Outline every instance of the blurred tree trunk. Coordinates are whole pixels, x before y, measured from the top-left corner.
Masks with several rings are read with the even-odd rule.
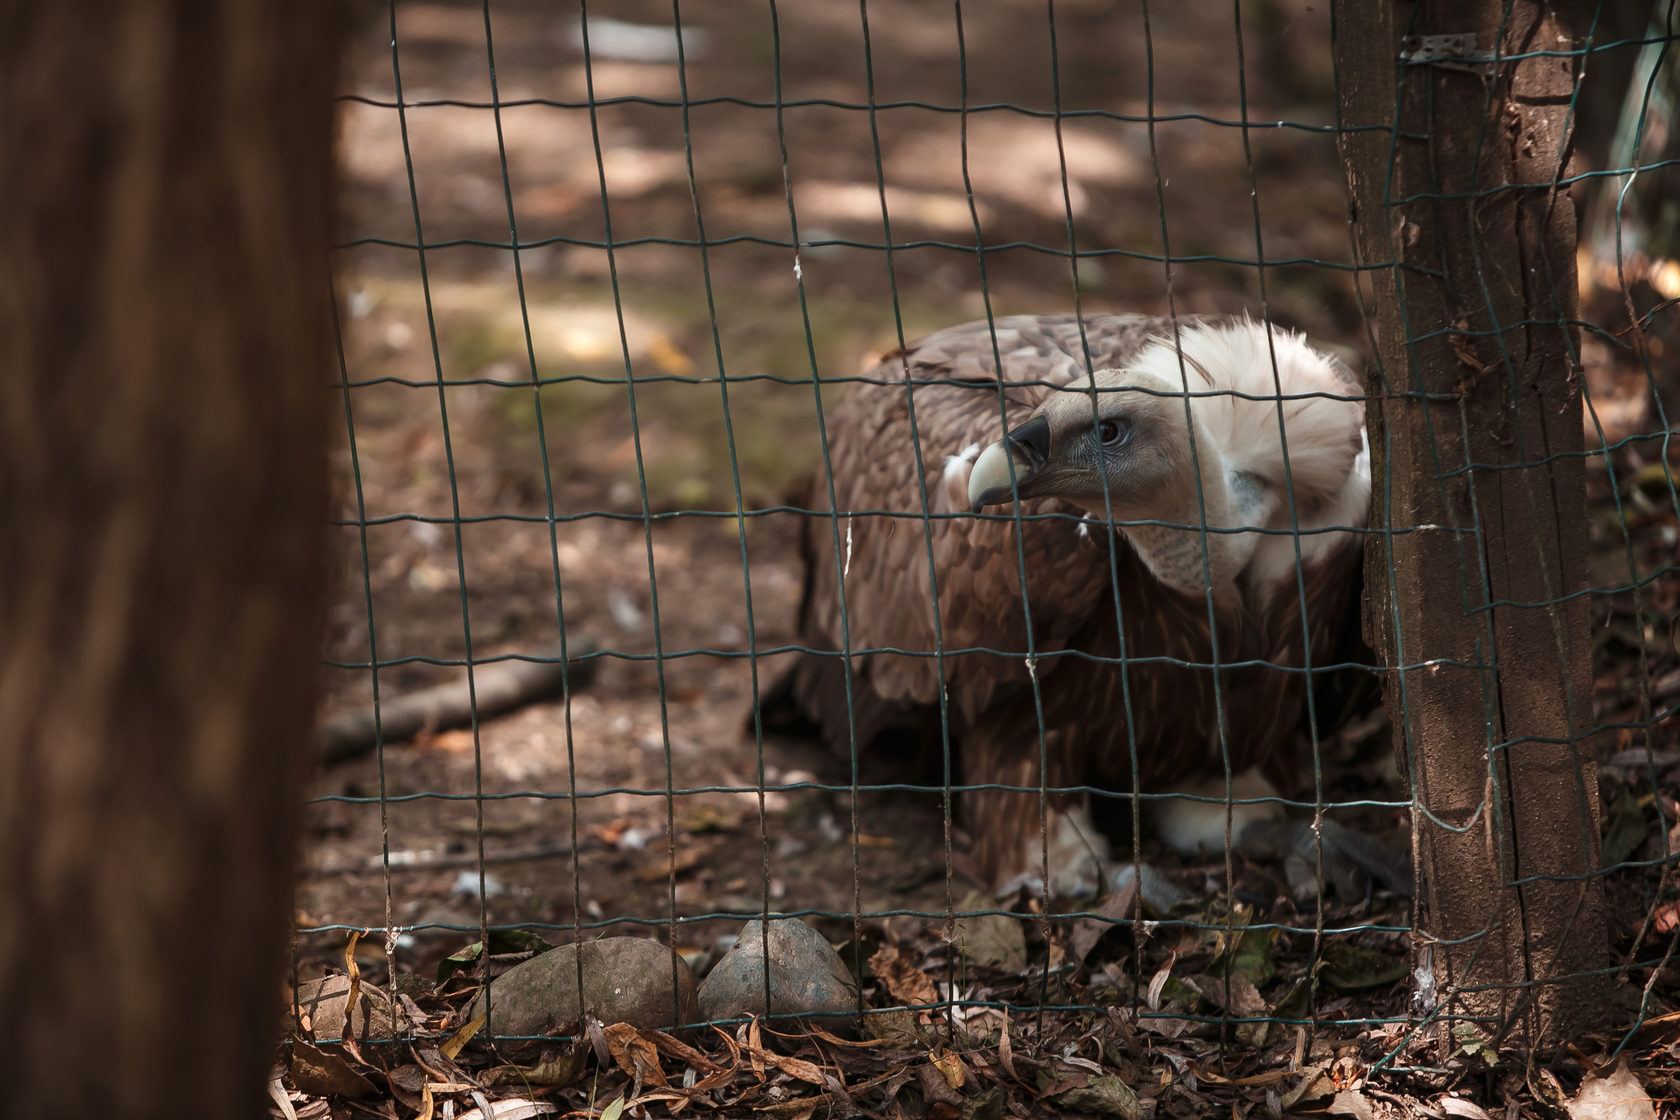
[[[59,0],[0,4],[0,575],[0,1039],[8,1116],[257,1116],[279,1011],[296,809],[309,749],[325,578],[326,450],[331,362],[328,266],[336,6],[328,0]]]
[[[1598,796],[1592,761],[1580,751],[1593,716],[1585,575],[1585,519],[1576,319],[1575,216],[1569,193],[1551,187],[1571,155],[1567,124],[1576,61],[1566,54],[1574,42],[1566,5],[1534,0],[1337,1],[1334,9],[1343,125],[1343,142],[1354,207],[1357,251],[1369,270],[1378,347],[1371,413],[1376,529],[1421,530],[1377,537],[1367,553],[1371,645],[1406,671],[1388,677],[1387,701],[1413,788],[1417,852],[1429,895],[1420,906],[1420,943],[1435,939],[1432,970],[1449,1017],[1482,1016],[1485,1034],[1463,1023],[1457,1030],[1522,1046],[1552,1043],[1587,1024],[1602,1008],[1603,977],[1581,977],[1607,960],[1601,893],[1594,878],[1599,856]],[[1474,41],[1458,46],[1426,37],[1467,31]]]

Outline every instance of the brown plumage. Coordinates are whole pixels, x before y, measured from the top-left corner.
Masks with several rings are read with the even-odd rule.
[[[842,755],[856,742],[863,763],[939,746],[941,680],[962,784],[1130,791],[1165,793],[1215,779],[1257,768],[1285,793],[1299,787],[1298,745],[1306,698],[1302,596],[1297,594],[1295,543],[1300,542],[1307,628],[1317,666],[1344,658],[1361,551],[1357,534],[1207,534],[1211,548],[1236,550],[1228,563],[1209,553],[1216,574],[1213,601],[1225,735],[1217,715],[1210,601],[1202,578],[1200,532],[1138,528],[1104,532],[1102,493],[1055,455],[1107,455],[1116,427],[1093,427],[1087,370],[1172,369],[1168,381],[1181,386],[1171,320],[1137,316],[1086,316],[1050,315],[995,320],[1008,420],[1001,411],[992,331],[984,321],[946,329],[882,360],[826,417],[836,519],[807,517],[802,536],[805,577],[799,640],[818,650],[852,649],[851,716],[841,657],[803,654],[767,696],[763,708],[769,727],[808,723]],[[1230,500],[1232,525],[1291,526],[1281,473],[1276,470],[1277,417],[1271,352],[1286,394],[1330,394],[1283,401],[1300,527],[1365,524],[1369,487],[1362,418],[1358,385],[1339,363],[1304,348],[1297,337],[1242,320],[1179,320],[1191,393],[1232,388],[1273,401],[1192,395],[1205,502]],[[1107,855],[1084,815],[1085,793],[1050,793],[1051,821],[1042,821],[1038,793],[965,791],[959,803],[979,878],[1000,889],[1040,879],[1041,825],[1050,829],[1051,887],[1077,891]],[[1122,427],[1107,469],[1114,520],[1161,516],[1168,472],[1192,485],[1182,396],[1146,390],[1098,394]],[[1053,497],[1022,498],[1018,528],[1005,482],[1000,504],[975,517],[969,479],[983,448],[1034,416],[1046,416],[1051,459],[1041,483]],[[1018,480],[1030,473],[1032,453],[1014,439],[983,456],[986,471],[1013,454]],[[808,508],[829,511],[829,474],[820,471],[809,489]],[[1129,830],[1130,801],[1098,797],[1092,809],[1117,815]],[[1141,373],[1099,374],[1103,388],[1153,384]],[[1025,570],[1035,666],[1030,668],[1021,571]],[[924,523],[916,441],[931,521]],[[937,642],[929,547],[939,601]],[[1047,768],[1041,773],[1040,706]]]

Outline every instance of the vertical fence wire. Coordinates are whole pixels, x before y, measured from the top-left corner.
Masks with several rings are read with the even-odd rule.
[[[426,253],[426,242],[403,95],[396,1],[390,0],[387,6],[390,36],[391,69],[416,248],[416,259],[424,305],[446,467],[449,479],[450,521],[453,534],[473,751],[473,788],[478,908],[484,980],[489,980],[490,932],[488,877],[485,859],[483,758],[479,722],[471,620],[459,489],[456,482],[455,455],[450,429],[447,389]],[[383,813],[386,796],[382,790],[380,798]]]
[[[431,377],[408,379],[353,370],[357,350],[343,338],[357,328],[340,324],[339,377],[335,388],[343,408],[349,447],[348,477],[360,547],[360,609],[367,629],[367,660],[334,659],[333,664],[370,678],[377,793],[374,796],[326,795],[321,798],[379,812],[380,872],[385,904],[382,921],[351,913],[299,929],[306,938],[346,930],[378,931],[385,937],[394,999],[400,937],[427,925],[450,930],[451,922],[398,923],[397,898],[403,880],[394,864],[392,807],[407,800],[470,801],[481,979],[492,977],[493,935],[506,928],[563,933],[577,950],[577,990],[584,990],[583,952],[587,940],[626,928],[656,934],[675,948],[689,930],[715,927],[718,921],[758,920],[768,925],[787,914],[846,924],[851,972],[863,978],[854,1009],[862,1016],[908,1007],[882,990],[872,993],[868,947],[882,943],[897,916],[946,930],[982,919],[1017,921],[1028,934],[1032,964],[1017,987],[975,979],[981,972],[955,948],[933,958],[942,984],[926,1005],[907,1005],[912,1013],[933,1013],[944,1046],[958,1047],[969,1010],[998,1010],[1006,1014],[1032,1013],[1034,1031],[1045,1038],[1055,1033],[1053,1018],[1066,1012],[1106,1012],[1061,960],[1068,931],[1080,920],[1122,926],[1134,934],[1121,968],[1131,978],[1120,1004],[1135,1024],[1170,1020],[1217,1024],[1224,1036],[1255,1022],[1306,1031],[1404,1029],[1387,1036],[1389,1048],[1377,1067],[1428,1072],[1400,1055],[1414,1041],[1437,1029],[1444,1004],[1413,1014],[1353,1003],[1326,1012],[1316,978],[1337,943],[1358,935],[1421,943],[1429,939],[1414,908],[1396,921],[1314,905],[1310,915],[1252,907],[1157,915],[1160,924],[1146,923],[1141,892],[1126,915],[1105,913],[1093,901],[1059,912],[1042,901],[1005,899],[973,907],[959,876],[958,837],[988,824],[963,818],[965,799],[982,790],[1036,799],[1037,870],[1046,889],[1055,881],[1052,825],[1063,805],[1124,797],[1133,836],[1146,836],[1146,816],[1168,794],[1144,787],[1149,743],[1138,740],[1131,674],[1151,661],[1127,644],[1131,621],[1122,609],[1120,533],[1130,524],[1118,515],[1102,475],[1104,515],[1087,523],[1106,530],[1105,573],[1120,646],[1115,664],[1131,770],[1131,789],[1104,790],[1082,778],[1069,779],[1052,756],[1042,675],[1062,664],[1066,651],[1044,647],[1033,619],[1043,606],[1031,600],[1026,539],[1032,519],[1018,503],[1009,511],[980,514],[1013,527],[1012,553],[1002,562],[1019,582],[1019,612],[1024,634],[1024,652],[953,645],[946,631],[944,601],[955,593],[940,569],[938,543],[952,515],[936,512],[935,490],[944,478],[929,479],[925,454],[955,454],[958,448],[923,447],[929,427],[918,392],[949,383],[911,375],[912,351],[926,314],[906,306],[922,284],[921,255],[972,260],[991,369],[1003,371],[1014,358],[1004,342],[1005,299],[995,282],[1012,260],[1047,254],[1065,264],[1084,378],[1095,423],[1101,403],[1097,366],[1083,316],[1094,300],[1081,267],[1159,266],[1160,297],[1179,351],[1178,369],[1199,523],[1187,525],[1199,534],[1210,656],[1207,662],[1169,656],[1155,660],[1211,675],[1213,717],[1221,760],[1225,836],[1219,873],[1204,873],[1211,889],[1234,901],[1243,880],[1244,864],[1235,835],[1239,798],[1231,744],[1245,729],[1234,725],[1225,690],[1227,674],[1239,671],[1302,675],[1307,745],[1311,750],[1311,801],[1293,801],[1288,793],[1261,801],[1281,801],[1289,811],[1309,810],[1317,835],[1331,810],[1349,804],[1334,799],[1324,754],[1338,731],[1320,724],[1317,700],[1321,675],[1347,668],[1327,650],[1313,650],[1302,535],[1306,530],[1292,497],[1287,505],[1304,664],[1254,668],[1222,646],[1213,588],[1211,543],[1222,528],[1211,523],[1180,323],[1201,293],[1185,275],[1188,266],[1215,264],[1234,270],[1258,293],[1257,309],[1262,321],[1285,311],[1292,297],[1274,287],[1283,267],[1311,266],[1337,275],[1355,303],[1366,304],[1362,275],[1390,269],[1403,296],[1417,266],[1405,264],[1394,234],[1388,260],[1364,260],[1356,243],[1347,261],[1278,249],[1269,223],[1286,201],[1274,196],[1257,157],[1253,132],[1297,129],[1331,143],[1349,131],[1338,110],[1331,126],[1258,120],[1241,0],[1223,9],[1234,37],[1236,119],[1225,119],[1204,106],[1169,113],[1157,85],[1162,14],[1145,0],[1136,5],[1136,43],[1143,54],[1142,113],[1069,105],[1063,71],[1072,65],[1054,2],[1046,2],[1044,26],[1048,30],[1049,109],[975,97],[980,36],[990,15],[951,3],[949,27],[956,98],[953,103],[884,97],[878,82],[893,77],[897,45],[882,33],[886,16],[858,0],[857,96],[794,96],[787,36],[806,33],[809,10],[767,0],[768,41],[764,64],[773,94],[769,98],[701,92],[696,84],[691,31],[714,32],[703,19],[698,23],[673,0],[666,30],[674,37],[674,95],[616,92],[623,73],[605,69],[594,44],[610,22],[579,0],[574,26],[580,47],[582,98],[507,96],[496,50],[506,36],[493,36],[491,0],[482,0],[478,13],[490,92],[488,103],[403,93],[404,29],[397,3],[388,3],[389,65],[395,100],[378,108],[392,111],[399,140],[413,242],[355,232],[343,248],[376,245],[413,253],[426,328]],[[1433,469],[1430,482],[1452,518],[1462,486],[1469,524],[1399,525],[1389,502],[1382,503],[1385,520],[1371,526],[1340,527],[1386,552],[1394,665],[1369,668],[1392,673],[1400,711],[1409,712],[1408,677],[1431,669],[1430,651],[1413,649],[1398,609],[1402,588],[1394,578],[1393,543],[1404,533],[1443,533],[1453,542],[1462,583],[1459,607],[1477,629],[1466,661],[1451,663],[1451,671],[1477,674],[1486,717],[1484,728],[1465,729],[1487,760],[1488,795],[1478,812],[1496,816],[1504,812],[1501,766],[1521,766],[1525,739],[1521,734],[1500,736],[1496,694],[1503,661],[1493,610],[1545,610],[1566,675],[1567,746],[1578,757],[1591,753],[1586,743],[1610,728],[1592,712],[1593,697],[1575,695],[1568,681],[1569,643],[1564,622],[1576,593],[1542,557],[1539,572],[1543,602],[1514,602],[1497,596],[1490,571],[1478,477],[1494,477],[1500,466],[1467,461],[1449,465],[1454,442],[1471,447],[1471,419],[1461,402],[1408,393],[1398,372],[1383,368],[1380,358],[1368,374],[1370,396],[1408,397],[1420,407]],[[486,524],[531,524],[545,532],[554,624],[559,628],[560,705],[552,711],[564,734],[565,787],[492,792],[487,782],[477,674],[486,645],[474,639],[476,604],[483,576],[469,595],[469,533]],[[585,524],[639,528],[650,614],[652,653],[605,648],[590,656],[621,666],[652,669],[653,695],[646,698],[650,716],[656,711],[663,780],[657,787],[634,781],[579,779],[584,751],[598,749],[574,725],[576,641],[569,642],[567,613],[579,605],[576,590],[565,585],[564,535]],[[380,637],[373,544],[370,529],[412,521],[452,532],[463,656],[459,661],[390,651]],[[426,789],[397,795],[386,774],[394,753],[379,719],[390,690],[389,670],[418,663],[463,670],[469,699],[472,789]],[[441,108],[487,109],[506,241],[452,235],[429,240],[417,174],[409,114]],[[452,392],[473,387],[530,393],[540,469],[540,514],[465,515],[457,471],[460,436],[452,430]],[[357,425],[357,394],[378,387],[433,390],[450,501],[447,517],[374,511],[364,490],[365,425]],[[431,259],[456,250],[505,252],[516,295],[520,378],[506,380],[467,370],[446,377],[442,333],[456,328],[439,317]],[[1036,780],[1001,786],[975,782],[963,770],[953,705],[943,683],[974,657],[1022,657],[1035,721],[1035,740],[1021,748],[1037,754]],[[771,764],[780,749],[760,712],[769,658],[808,653],[840,665],[844,693],[847,780],[806,782]],[[512,900],[498,906],[511,920],[505,927],[490,921],[494,878],[487,838],[486,801],[523,798],[537,804],[562,804],[569,810],[569,911],[530,921]],[[1161,129],[1238,130],[1253,254],[1205,252],[1194,237],[1192,251],[1175,250],[1180,234]],[[521,235],[521,134],[503,124],[513,112],[585,115],[601,239],[565,232]],[[879,781],[871,769],[870,743],[861,741],[856,689],[860,667],[882,658],[927,658],[940,685],[928,725],[938,736],[938,779]],[[690,254],[698,264],[703,310],[695,313],[695,334],[705,336],[716,378],[689,378],[648,371],[631,335],[640,310],[621,276],[622,255],[630,247]],[[863,518],[917,535],[917,568],[925,562],[928,613],[933,637],[930,649],[903,649],[855,640],[857,600],[847,592],[855,529]],[[547,280],[533,280],[533,259],[562,248],[603,255],[620,371],[615,377],[568,371],[544,353],[535,305]],[[668,671],[690,657],[723,666],[745,661],[741,690],[751,705],[743,715],[754,761],[751,784],[723,779],[691,780],[692,769],[679,767]],[[1005,240],[989,224],[984,191],[978,187],[975,122],[997,118],[1041,126],[1054,140],[1053,221],[1065,245],[1043,245],[1025,236]],[[1089,124],[1135,137],[1140,131],[1159,250],[1102,242],[1102,235],[1083,226],[1070,175],[1067,126]],[[703,509],[699,501],[669,510],[653,496],[646,396],[675,388],[715,394],[721,412],[727,508]],[[816,589],[838,604],[838,633],[832,650],[793,640],[765,639],[786,625],[765,623],[763,593],[755,595],[755,563],[748,541],[775,517],[808,522],[813,547],[831,554],[835,586]],[[586,874],[609,882],[609,864],[591,864],[585,802],[612,797],[659,800],[665,841],[662,914],[611,911],[591,915]],[[840,438],[828,415],[834,391],[900,393],[913,448],[900,508],[853,509],[837,483],[833,440]],[[758,905],[698,904],[679,896],[679,802],[711,795],[755,802]],[[580,505],[552,441],[565,440],[569,421],[558,417],[550,394],[584,386],[615,386],[622,391],[637,511],[633,514]],[[939,818],[926,854],[938,853],[944,907],[866,905],[865,805],[882,796],[934,795]],[[658,560],[656,530],[698,524],[732,526],[744,611],[744,649],[726,648],[727,643],[682,644],[667,638],[673,612],[692,609],[696,593],[678,568]],[[681,121],[678,180],[685,195],[691,238],[656,225],[654,231],[615,232],[617,123],[622,113],[670,113]],[[869,294],[885,312],[886,334],[897,345],[884,373],[859,377],[835,375],[818,317],[832,314],[806,269],[829,253],[878,253],[886,269],[886,288]],[[918,114],[954,131],[963,219],[972,242],[943,236],[894,234],[915,222],[900,217],[889,163],[896,154],[883,139],[883,123]],[[867,146],[857,156],[867,164],[869,209],[879,214],[880,241],[833,233],[808,215],[799,124],[824,115],[856,114],[867,121]],[[809,502],[761,502],[748,491],[741,432],[759,389],[808,390],[817,467]],[[786,233],[719,233],[736,219],[723,191],[713,194],[705,169],[701,115],[728,110],[731,121],[761,120],[759,137],[773,145]],[[809,899],[776,897],[777,831],[785,821],[788,795],[809,792],[836,799],[849,817],[843,843],[849,865],[849,908],[813,905]],[[1629,858],[1599,874],[1656,869],[1660,877],[1642,926],[1618,967],[1625,977],[1648,969],[1636,1022],[1621,1037],[1624,1047],[1660,1004],[1659,978],[1680,949],[1679,929],[1659,958],[1641,960],[1641,948],[1670,882],[1673,859],[1656,759],[1666,740],[1661,724],[1676,713],[1652,693],[1653,654],[1647,645],[1637,647],[1637,711],[1626,727],[1651,757],[1649,790],[1662,835],[1655,861]],[[747,372],[731,367],[729,340],[739,304],[725,289],[733,274],[720,264],[726,255],[780,260],[778,268],[791,268],[799,354],[794,366]],[[1281,999],[1257,1015],[1241,1009],[1233,984],[1236,947],[1252,932],[1275,939],[1299,938],[1306,944],[1307,999],[1295,1015],[1276,1013]],[[1650,68],[1637,72],[1645,83],[1628,165],[1607,171],[1623,177],[1613,213],[1621,291],[1630,292],[1621,251],[1623,209],[1643,164],[1647,113],[1674,36],[1672,1],[1640,44],[1597,41],[1598,17],[1566,54],[1580,68],[1607,50],[1640,50]],[[1672,563],[1645,572],[1615,454],[1630,445],[1611,436],[1589,392],[1583,395],[1597,446],[1564,453],[1601,457],[1621,561],[1626,564],[1626,587],[1588,587],[1581,595],[1632,595],[1635,626],[1641,625],[1648,589],[1677,570]],[[1153,986],[1157,929],[1177,937],[1219,939],[1220,999],[1178,996],[1179,1004],[1163,1010],[1160,984]],[[1642,337],[1661,308],[1640,314],[1627,296],[1631,338],[1661,434],[1654,433],[1669,508],[1680,517],[1680,501],[1667,456],[1671,433],[1661,389],[1672,376],[1661,356],[1653,355]],[[1276,339],[1266,332],[1273,396],[1269,398],[1281,448],[1284,493],[1292,496],[1296,486]],[[1467,831],[1485,824],[1454,825],[1433,815],[1416,795],[1383,800],[1372,796],[1351,804],[1381,814],[1399,809],[1409,816],[1414,838],[1428,828]],[[1457,197],[1459,177],[1475,193],[1483,145],[1478,143],[1468,168],[1436,168],[1436,198]],[[963,387],[996,395],[999,434],[1022,420],[1002,380]],[[1542,544],[1545,496],[1525,485],[1521,513],[1537,548]],[[1391,492],[1397,467],[1391,436],[1372,432],[1384,476],[1372,478],[1374,488]],[[1504,331],[1513,325],[1492,324],[1495,341],[1509,377],[1509,406],[1515,414],[1523,406],[1512,355],[1505,348]],[[1565,169],[1563,151],[1549,180],[1550,199],[1588,179]],[[772,1003],[773,960],[768,932],[760,949],[763,1002]],[[1424,79],[1426,65],[1395,58],[1400,89]],[[1613,332],[1590,323],[1555,322],[1528,324],[1568,334],[1575,325],[1620,344]],[[1509,889],[1523,886],[1511,852],[1499,850],[1500,880]],[[1398,103],[1387,138],[1391,170],[1406,123]],[[1428,335],[1406,317],[1406,300],[1400,301],[1413,363]],[[1593,819],[1588,800],[1599,793],[1581,782],[1575,809],[1580,828]],[[1133,844],[1126,859],[1141,886],[1148,842]],[[672,1004],[680,1006],[686,966],[672,955]],[[1312,856],[1321,897],[1327,891],[1324,845],[1315,846]],[[1435,429],[1436,405],[1456,408],[1455,432]],[[1518,430],[1515,463],[1533,467],[1539,458]],[[1481,938],[1498,923],[1498,900],[1490,900]],[[1497,315],[1485,274],[1480,295],[1489,315]],[[1513,60],[1496,46],[1488,65],[1496,69]],[[1561,277],[1544,278],[1562,308]],[[1579,82],[1565,110],[1573,121],[1580,95]],[[1394,191],[1385,192],[1389,206],[1412,202]],[[1349,332],[1369,336],[1370,315]],[[1012,489],[1018,487],[1014,459],[1006,456]],[[1584,361],[1572,341],[1570,360],[1579,368]],[[1401,754],[1415,767],[1416,751],[1408,744]],[[1460,977],[1442,977],[1442,989],[1458,984]],[[1446,246],[1433,246],[1444,270]],[[1408,721],[1392,730],[1404,742]],[[1348,78],[1331,70],[1336,89]],[[1553,982],[1549,966],[1537,984]],[[1417,772],[1403,775],[1416,790]]]

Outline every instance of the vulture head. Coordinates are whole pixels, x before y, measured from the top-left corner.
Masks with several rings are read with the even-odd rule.
[[[1095,370],[1093,382],[1078,382],[1052,392],[1028,418],[981,452],[972,465],[967,494],[974,511],[1020,498],[1059,497],[1099,518],[1111,516],[1158,579],[1173,588],[1200,596],[1205,586],[1224,593],[1244,574],[1263,581],[1293,575],[1296,544],[1289,529],[1363,525],[1370,502],[1369,460],[1357,381],[1336,359],[1314,349],[1298,334],[1245,319],[1226,323],[1185,325],[1177,339],[1159,338],[1125,368]],[[1306,560],[1343,533],[1300,536],[1301,559]]]

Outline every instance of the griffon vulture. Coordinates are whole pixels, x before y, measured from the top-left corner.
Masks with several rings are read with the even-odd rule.
[[[941,689],[962,787],[958,804],[976,877],[1003,893],[1023,886],[1076,897],[1119,879],[1104,831],[1129,837],[1134,770],[1143,794],[1185,793],[1212,800],[1146,799],[1144,817],[1178,850],[1223,850],[1227,832],[1226,773],[1235,776],[1229,833],[1240,848],[1284,861],[1298,894],[1316,885],[1317,843],[1309,822],[1291,819],[1276,801],[1243,801],[1299,791],[1309,642],[1314,667],[1339,664],[1356,638],[1361,539],[1372,492],[1360,386],[1345,367],[1295,334],[1244,318],[1218,319],[1051,315],[1008,317],[944,329],[882,360],[826,417],[835,519],[805,519],[801,642],[823,652],[850,648],[850,690],[837,653],[801,654],[761,706],[769,729],[811,728],[842,754],[855,743],[865,769],[911,745],[941,745]],[[1326,829],[1323,866],[1342,891],[1365,889],[1372,876],[1400,890],[1406,885],[1380,846],[1349,829]],[[829,510],[829,473],[818,472],[809,508]],[[1314,673],[1319,702],[1337,682]]]

